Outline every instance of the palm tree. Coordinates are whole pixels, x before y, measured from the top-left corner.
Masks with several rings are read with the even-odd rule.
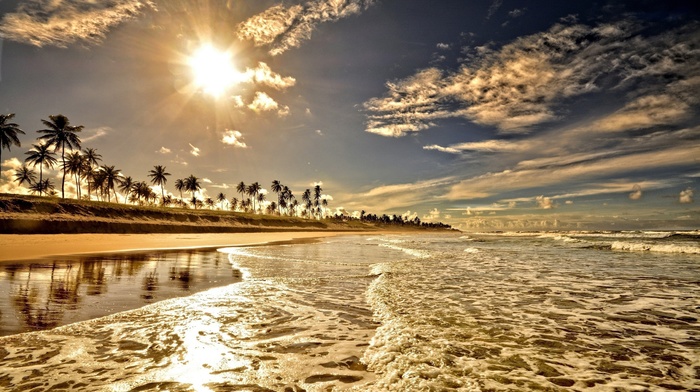
[[[251,206],[252,205],[250,197],[242,202],[242,207],[244,210],[244,212],[249,212],[249,210]]]
[[[111,195],[110,190],[114,190],[116,185],[120,182],[119,177],[121,170],[117,169],[113,166],[102,165],[101,169],[104,174],[104,179],[103,186],[107,194],[108,202],[111,202]],[[115,192],[115,199],[118,204],[118,198]]]
[[[195,200],[197,200],[195,195],[197,191],[201,190],[201,185],[198,178],[193,175],[188,176],[184,181],[185,185],[185,190],[191,192],[192,192],[192,196],[193,204],[195,208],[196,209],[198,205]]]
[[[299,204],[297,200],[295,199],[293,199],[291,204],[289,214],[291,217],[293,212],[296,217],[297,208]]]
[[[207,197],[209,198],[206,198],[205,203],[209,208],[209,209],[213,209],[215,202],[211,197]]]
[[[21,185],[26,182],[30,186],[35,183],[36,179],[36,175],[34,171],[26,166],[24,164],[15,174],[15,180]]]
[[[152,184],[160,186],[161,188],[162,197],[161,200],[165,200],[164,190],[164,186],[167,182],[167,176],[172,174],[165,172],[166,168],[160,165],[156,165],[153,169],[149,171],[149,177],[151,177],[151,182]]]
[[[142,205],[149,201],[149,200],[154,193],[149,186],[145,181],[140,181],[133,184],[131,193],[136,199],[139,205]],[[143,198],[143,202],[140,200]]]
[[[64,172],[75,176],[76,186],[76,195],[77,199],[80,199],[81,191],[80,181],[82,170],[85,166],[83,158],[79,151],[73,151],[66,156],[68,157],[64,160],[63,167]]]
[[[310,211],[312,206],[311,197],[311,193],[310,189],[306,189],[302,195],[302,201],[304,202],[304,206],[308,214]]]
[[[7,122],[15,116],[14,112],[9,114],[0,114],[0,166],[2,163],[1,154],[3,149],[8,149],[8,151],[11,151],[11,146],[14,145],[21,148],[21,143],[17,136],[18,133],[25,134],[25,132],[20,129],[17,123]],[[1,166],[0,169],[1,172]]]
[[[127,200],[127,197],[132,194],[133,191],[135,186],[135,183],[131,176],[126,176],[128,177],[123,178],[120,180],[118,188],[124,195],[125,200]]]
[[[77,133],[82,131],[83,126],[71,126],[67,117],[61,114],[49,116],[50,121],[46,120],[41,120],[44,125],[49,128],[36,131],[45,134],[39,138],[48,144],[54,146],[54,152],[61,148],[62,152],[62,162],[65,167],[65,150],[66,146],[70,149],[80,149],[81,141]],[[66,169],[63,170],[62,191],[62,198],[65,198],[65,183]]]
[[[271,186],[271,191],[277,193],[278,197],[278,214],[281,215],[281,211],[280,210],[282,204],[282,197],[281,193],[285,187],[281,184],[279,180],[273,180]]]
[[[261,187],[259,183],[257,182],[252,183],[254,184],[249,185],[246,191],[247,194],[251,197],[253,205],[253,213],[257,212],[256,211],[255,201],[260,191]]]
[[[328,200],[327,198],[323,198],[321,204],[323,208],[322,211],[325,211],[325,207],[326,209],[328,206]],[[325,215],[325,212],[323,212],[322,215]]]
[[[247,187],[246,185],[242,180],[237,186],[236,188],[237,192],[241,194],[241,200],[244,200],[245,198],[244,196],[247,192]]]
[[[286,207],[287,209],[289,205],[295,198],[291,190],[286,186],[283,187],[282,194],[281,203],[279,204],[284,204],[285,209]]]
[[[261,214],[263,212],[262,209],[262,204],[264,203],[266,198],[265,193],[259,193],[257,196],[258,206],[260,210]]]
[[[88,186],[88,198],[91,198],[91,183],[93,179],[94,172],[93,168],[95,168],[101,160],[102,156],[96,152],[96,149],[92,148],[87,148],[83,150],[84,165],[86,166],[83,169],[83,174]]]
[[[314,206],[319,212],[319,216],[320,214],[320,204],[322,188],[321,188],[320,184],[316,184],[314,188]]]
[[[217,197],[217,200],[220,204],[221,202],[221,210],[225,209],[224,208],[223,204],[226,200],[227,201],[226,195],[222,192],[220,192]]]
[[[176,190],[180,192],[180,198],[181,200],[183,199],[182,192],[184,188],[185,190],[185,183],[183,179],[177,179],[175,182],[175,186]]]
[[[40,173],[39,182],[43,182],[43,167],[46,166],[52,169],[57,162],[57,160],[54,156],[54,153],[50,151],[50,145],[41,143],[43,144],[36,144],[32,145],[32,149],[25,154],[29,156],[25,159],[25,163],[30,163],[34,168],[36,165],[40,165]]]
[[[101,167],[94,170],[92,174],[93,187],[97,192],[98,198],[101,202],[104,200],[106,176],[104,172]]]
[[[232,198],[230,201],[230,207],[231,211],[236,211],[238,207],[239,203],[239,202],[237,198]]]
[[[165,206],[169,206],[173,204],[173,197],[171,195],[167,195],[163,200],[163,205]]]
[[[39,193],[40,195],[43,193],[50,194],[54,191],[55,187],[54,186],[51,182],[50,179],[45,179],[47,180],[39,181],[30,186],[30,190],[34,193]]]

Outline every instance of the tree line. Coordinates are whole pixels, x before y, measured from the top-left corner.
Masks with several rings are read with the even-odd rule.
[[[123,203],[169,206],[184,208],[219,208],[242,212],[304,217],[311,219],[321,219],[327,217],[339,220],[357,219],[368,222],[401,225],[414,225],[436,227],[450,227],[446,225],[421,222],[418,218],[408,220],[396,215],[367,215],[363,210],[359,217],[352,217],[345,213],[329,214],[328,198],[322,194],[323,190],[319,184],[304,190],[299,200],[290,188],[277,180],[272,181],[270,188],[277,198],[267,203],[267,196],[259,182],[246,184],[242,181],[235,186],[240,198],[234,197],[230,199],[222,192],[215,197],[198,198],[198,193],[202,188],[200,179],[194,175],[174,180],[174,186],[181,196],[178,198],[165,194],[165,187],[171,174],[161,165],[156,165],[148,172],[149,182],[135,180],[130,176],[126,176],[114,166],[102,163],[102,156],[93,148],[83,148],[79,134],[85,128],[81,125],[73,126],[65,115],[58,114],[41,121],[45,128],[37,131],[40,135],[29,150],[22,166],[16,171],[14,181],[21,186],[25,184],[32,193],[41,196],[57,196],[56,186],[50,178],[44,178],[44,168],[53,169],[57,167],[62,171],[61,198],[65,198],[65,184],[67,178],[75,183],[76,198],[91,201],[95,195],[96,200],[120,203],[118,191],[123,194]],[[16,114],[0,114],[0,166],[2,162],[2,149],[10,151],[12,146],[22,147],[18,135],[26,133],[12,120]],[[160,187],[160,196],[154,192],[151,185]],[[83,184],[88,194],[83,195]],[[185,198],[184,193],[190,193],[189,198]],[[36,171],[37,165],[39,169],[38,178]],[[60,151],[60,163],[57,155]]]

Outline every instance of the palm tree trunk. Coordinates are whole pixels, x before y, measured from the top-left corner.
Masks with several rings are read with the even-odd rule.
[[[62,156],[63,170],[62,189],[62,198],[65,198],[65,189],[64,191],[65,185],[66,170],[65,165],[65,143],[62,143]]]
[[[43,162],[41,162],[40,167],[40,177],[39,182],[41,183],[43,180]],[[42,193],[41,188],[40,186],[39,188],[39,195],[41,196]]]
[[[79,179],[79,172],[77,172],[75,173],[76,181],[77,195],[77,199],[80,200],[81,198],[81,187]]]

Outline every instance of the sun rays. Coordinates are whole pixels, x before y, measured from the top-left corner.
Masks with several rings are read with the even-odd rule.
[[[188,59],[188,64],[192,72],[193,82],[195,87],[205,93],[216,97],[220,97],[231,87],[242,80],[242,75],[234,68],[232,54],[228,51],[222,51],[209,44],[205,44],[196,49]]]

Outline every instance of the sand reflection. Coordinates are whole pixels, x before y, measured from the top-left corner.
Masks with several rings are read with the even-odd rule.
[[[82,257],[48,259],[26,262],[5,262],[0,265],[0,337],[22,332],[44,330],[71,323],[86,320],[140,307],[160,300],[187,295],[214,287],[230,284],[240,280],[240,273],[232,268],[226,257],[217,252],[188,250],[171,252],[127,253]]]

